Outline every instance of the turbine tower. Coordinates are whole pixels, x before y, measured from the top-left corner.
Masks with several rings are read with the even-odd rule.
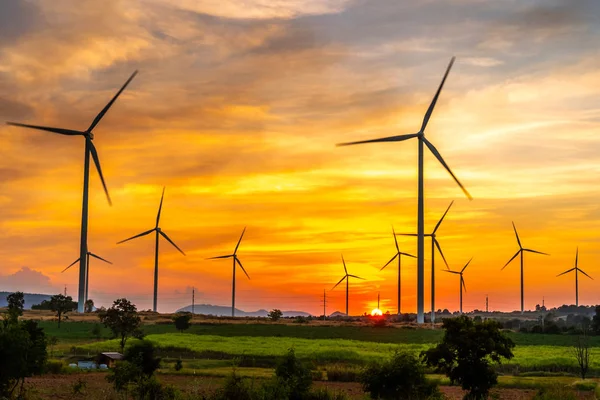
[[[507,265],[519,255],[520,255],[521,279],[521,313],[524,314],[524,256],[523,258],[524,252],[528,252],[545,255],[549,255],[549,254],[534,250],[525,248],[523,248],[515,226],[514,222],[512,222],[513,227],[519,247],[519,250],[515,254],[504,266],[501,270],[505,269]]]
[[[400,251],[397,241],[396,235],[393,227],[392,226],[393,235],[397,252],[380,270],[381,271],[384,269],[398,257],[398,275],[397,298],[397,314],[400,315],[401,313],[401,257],[402,255],[414,258],[417,258],[411,254],[405,253]]]
[[[87,258],[86,263],[87,272],[86,270],[85,290],[85,297],[86,301],[88,299],[89,277],[89,273],[90,257],[93,257],[104,262],[112,265],[113,263],[89,251],[85,254]],[[64,272],[81,260],[78,258],[61,272]]]
[[[87,300],[86,295],[87,252],[88,208],[89,178],[89,173],[90,155],[91,155],[98,173],[109,204],[112,205],[106,184],[103,176],[97,151],[93,143],[94,136],[93,130],[104,116],[119,96],[125,89],[138,72],[135,71],[110,101],[100,112],[95,118],[91,124],[85,131],[81,131],[59,128],[48,127],[10,122],[6,123],[10,125],[50,132],[68,136],[83,136],[85,140],[83,193],[81,231],[80,242],[78,303],[78,312],[83,313],[85,301]]]
[[[454,201],[452,201],[441,218],[436,225],[433,231],[429,234],[425,234],[426,237],[431,237],[431,322],[434,323],[435,321],[435,248],[437,248],[448,270],[449,268],[448,264],[444,256],[440,245],[436,237],[436,233],[441,224],[452,205],[453,205]],[[398,234],[405,236],[418,236],[415,234]]]
[[[472,260],[472,257],[463,268],[461,271],[444,270],[442,271],[454,274],[458,274],[460,277],[460,284],[459,282],[460,290],[460,298],[459,302],[460,314],[464,313],[463,312],[463,287],[465,292],[467,291],[466,288],[464,281],[463,273],[468,266]]]
[[[424,323],[424,216],[424,166],[423,162],[425,145],[449,173],[471,201],[472,197],[456,177],[433,144],[425,137],[425,129],[429,121],[442,89],[455,59],[456,58],[452,57],[439,87],[425,115],[419,132],[411,134],[400,135],[376,139],[353,142],[338,144],[340,146],[379,142],[396,142],[403,141],[414,138],[418,138],[418,205],[417,214],[418,218],[417,227],[418,242],[417,251],[418,264],[417,271],[417,322],[420,324]]]
[[[153,310],[155,312],[157,312],[157,305],[158,283],[158,266],[159,244],[159,237],[161,236],[165,239],[176,248],[179,252],[185,256],[185,254],[167,235],[159,226],[163,201],[164,197],[165,188],[163,187],[161,198],[156,220],[156,224],[154,228],[119,242],[117,244],[123,243],[139,237],[145,236],[155,231],[155,255],[154,278]]]
[[[342,254],[342,259],[345,272],[344,276],[331,290],[335,289],[342,281],[346,280],[346,315],[349,316],[349,279],[350,277],[359,279],[364,280],[366,280],[365,279],[355,275],[352,275],[348,274],[347,268]]]
[[[244,227],[243,231],[238,241],[234,250],[233,254],[213,257],[207,259],[220,259],[233,258],[232,288],[232,317],[236,316],[235,315],[235,298],[236,276],[236,262],[250,281],[250,278],[243,266],[237,255],[237,251],[239,246],[241,242],[246,229],[246,227]]]
[[[576,302],[576,306],[579,306],[578,297],[578,272],[580,272],[589,278],[593,280],[594,279],[578,267],[578,249],[577,247],[576,254],[575,263],[575,267],[568,270],[558,275],[556,277],[566,274],[570,272],[575,271],[575,286]]]

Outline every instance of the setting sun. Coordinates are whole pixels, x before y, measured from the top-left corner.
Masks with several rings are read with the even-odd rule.
[[[372,316],[382,316],[383,314],[381,310],[377,308],[376,308],[372,310],[371,313]]]

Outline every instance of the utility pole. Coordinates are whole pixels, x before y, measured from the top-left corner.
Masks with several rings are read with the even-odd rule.
[[[545,297],[543,297],[543,300],[541,310],[541,317],[542,333],[544,330],[544,317],[545,301]]]
[[[377,309],[380,310],[380,294],[378,291],[378,302]]]
[[[326,291],[324,288],[323,297],[323,320],[327,319],[326,318]]]
[[[193,287],[192,290],[192,318],[194,315],[195,298],[195,287]]]
[[[66,298],[67,294],[67,287],[65,283],[64,291],[64,295]]]
[[[488,295],[486,295],[486,313],[488,313]]]

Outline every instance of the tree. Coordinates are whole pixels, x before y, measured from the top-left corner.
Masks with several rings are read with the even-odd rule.
[[[405,353],[396,351],[390,360],[383,363],[373,363],[365,369],[360,378],[364,391],[369,393],[372,399],[389,399],[400,400],[404,399],[419,400],[441,398],[436,384],[427,381],[424,366],[415,356],[410,353]]]
[[[592,323],[591,324],[592,330],[596,335],[600,335],[600,306],[596,306],[595,309],[595,314],[593,317]]]
[[[138,314],[136,306],[126,299],[122,298],[114,301],[113,305],[110,308],[103,312],[99,313],[99,318],[104,325],[111,330],[114,336],[120,338],[120,346],[122,352],[127,341],[130,336],[141,337],[141,330],[140,332],[141,319]]]
[[[19,393],[22,393],[25,378],[36,374],[40,374],[45,365],[47,358],[46,341],[46,337],[42,328],[39,328],[36,321],[14,321],[14,320],[0,326],[0,398],[11,398],[16,389],[20,385]]]
[[[282,311],[278,309],[274,309],[270,311],[267,316],[273,321],[278,321],[283,315]]]
[[[515,345],[512,340],[504,335],[501,331],[501,325],[492,319],[481,323],[474,323],[468,316],[461,316],[456,318],[444,319],[442,324],[445,331],[442,342],[437,346],[421,353],[427,365],[435,367],[437,371],[445,373],[450,379],[452,383],[460,383],[463,389],[470,391],[464,399],[482,399],[486,398],[492,386],[497,383],[497,374],[489,361],[499,364],[503,358],[508,359],[513,357],[512,349]]]
[[[583,381],[585,379],[589,368],[590,358],[589,342],[587,334],[587,329],[583,329],[583,334],[579,336],[575,344],[574,349],[574,354],[576,358],[578,365],[580,369],[580,375]]]
[[[23,292],[16,292],[7,296],[8,309],[8,313],[9,319],[18,320],[18,317],[23,315],[24,305],[24,296]]]
[[[289,400],[299,400],[304,399],[310,390],[312,383],[312,377],[310,369],[303,365],[295,355],[295,350],[291,347],[282,361],[276,366],[275,373],[276,377],[284,386],[288,388],[290,392],[289,396]]]
[[[56,312],[58,319],[58,326],[60,329],[60,326],[62,315],[74,309],[74,304],[77,305],[73,301],[71,296],[66,296],[59,294],[51,297],[49,304],[52,311]]]
[[[187,313],[182,313],[174,316],[173,319],[176,329],[182,332],[185,330],[189,329],[191,325],[190,320],[191,322],[192,315]]]
[[[91,299],[89,299],[85,301],[84,306],[84,312],[87,313],[92,313],[94,308],[94,301]]]

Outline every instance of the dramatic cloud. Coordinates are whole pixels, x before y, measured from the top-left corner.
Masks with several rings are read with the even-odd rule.
[[[550,305],[574,302],[574,294],[556,274],[572,264],[575,246],[579,245],[582,264],[593,277],[600,253],[595,234],[600,227],[598,198],[600,101],[599,2],[592,0],[511,1],[493,2],[470,0],[399,2],[395,0],[321,1],[306,0],[232,1],[17,0],[0,4],[0,119],[84,130],[134,70],[141,71],[96,128],[94,140],[115,206],[107,206],[96,171],[91,168],[89,248],[115,265],[91,264],[90,293],[99,306],[126,295],[144,309],[152,306],[153,240],[148,236],[116,247],[115,242],[153,227],[163,185],[167,187],[161,225],[188,256],[161,242],[159,308],[166,312],[191,303],[190,286],[197,288],[197,303],[230,303],[231,263],[205,258],[232,251],[244,225],[248,228],[239,252],[252,281],[238,274],[238,304],[241,309],[276,308],[320,312],[321,295],[340,279],[342,252],[353,272],[368,279],[353,283],[351,309],[355,314],[373,308],[379,290],[387,308],[395,309],[395,268],[378,271],[394,250],[390,231],[414,232],[416,223],[416,141],[337,148],[334,143],[417,131],[451,56],[458,56],[426,133],[475,199],[470,203],[431,154],[425,153],[426,229],[431,228],[452,200],[457,201],[438,233],[451,268],[461,267],[471,256],[464,307],[481,309],[488,293],[491,308],[518,308],[518,267],[498,271],[517,249],[510,221],[514,220],[528,246],[552,253],[552,257],[526,257],[526,307],[534,307],[544,295]],[[21,265],[33,265],[60,288],[64,284],[76,294],[77,270],[61,271],[78,256],[84,139],[0,125],[0,241],[0,260],[11,272]],[[437,308],[457,308],[456,281],[439,275]],[[404,307],[415,310],[416,263],[407,260],[403,273]],[[344,308],[344,290],[329,291],[331,310]],[[580,300],[597,303],[593,285],[581,282]],[[403,250],[416,253],[416,241],[402,238]]]
[[[55,294],[60,292],[60,288],[52,284],[50,277],[39,271],[26,267],[22,267],[21,269],[13,273],[0,277],[0,290],[7,291],[20,291],[28,293]]]

